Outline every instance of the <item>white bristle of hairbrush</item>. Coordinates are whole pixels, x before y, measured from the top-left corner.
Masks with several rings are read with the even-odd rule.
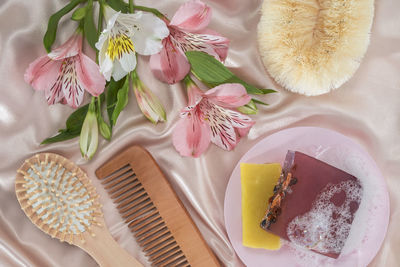
[[[66,231],[64,230],[62,231],[61,231],[59,239],[62,243],[63,242],[65,241]]]
[[[66,241],[68,244],[72,244],[73,242],[73,233],[70,231],[68,231],[68,235],[66,237]]]
[[[81,243],[84,244],[85,244],[86,241],[85,240],[82,233],[79,234],[79,235]]]
[[[28,173],[21,169],[19,169],[18,168],[17,173],[20,174],[25,177],[26,175],[26,178],[30,178],[33,179]]]
[[[51,172],[51,171],[56,163],[55,161],[51,161],[50,164],[49,169],[48,167],[48,172],[46,173],[46,177],[49,177]]]
[[[71,171],[71,162],[61,158],[58,163],[47,155],[43,156],[36,156],[30,160],[26,160],[24,169],[17,172],[23,176],[23,180],[15,183],[22,186],[16,186],[16,191],[22,207],[25,206],[29,209],[24,209],[29,217],[34,217],[36,224],[46,232],[53,237],[58,237],[64,241],[70,243],[74,241],[73,235],[79,235],[80,240],[84,237],[83,232],[87,231],[90,235],[94,235],[90,228],[91,225],[102,226],[93,217],[97,215],[102,218],[101,209],[99,213],[91,214],[99,210],[99,205],[97,201],[97,194],[95,188],[91,185],[90,181],[78,167],[74,166]],[[86,219],[81,220],[83,211]]]

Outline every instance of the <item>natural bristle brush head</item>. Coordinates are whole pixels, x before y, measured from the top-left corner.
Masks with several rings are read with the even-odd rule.
[[[24,212],[37,227],[54,238],[79,246],[87,252],[102,266],[143,266],[115,243],[105,226],[101,206],[98,200],[99,196],[87,175],[73,162],[59,155],[51,153],[40,153],[26,160],[17,171],[15,186],[17,198]]]
[[[102,217],[101,207],[98,201],[98,195],[95,189],[86,175],[81,169],[72,162],[61,156],[49,153],[43,153],[26,160],[18,171],[16,182],[16,191],[18,199],[22,208],[31,221],[43,231],[52,236],[57,238],[61,241],[65,241],[72,244],[77,236],[81,242],[84,242],[83,234],[87,232],[92,235],[91,229],[93,225],[102,226],[98,219]]]

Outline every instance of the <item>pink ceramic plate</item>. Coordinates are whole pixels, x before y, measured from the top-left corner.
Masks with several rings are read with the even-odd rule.
[[[385,182],[376,164],[366,151],[346,136],[330,130],[313,127],[299,127],[281,131],[267,137],[258,143],[243,156],[235,168],[232,174],[226,190],[224,208],[225,223],[228,235],[235,250],[243,262],[249,267],[258,266],[277,266],[281,267],[306,266],[339,266],[344,267],[367,266],[377,253],[384,239],[387,229],[389,218],[389,199]],[[261,163],[267,163],[278,162],[282,164],[288,149],[302,152],[326,162],[358,177],[363,182],[364,192],[361,204],[353,222],[353,226],[341,255],[337,260],[314,253],[292,245],[288,242],[283,242],[281,249],[275,251],[247,248],[242,245],[241,200],[240,169],[240,162]]]

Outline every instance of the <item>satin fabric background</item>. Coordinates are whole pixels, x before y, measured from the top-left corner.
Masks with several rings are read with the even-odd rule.
[[[139,57],[138,72],[143,81],[160,96],[168,114],[168,122],[154,126],[143,117],[131,92],[128,106],[122,113],[115,128],[112,142],[100,141],[98,154],[88,163],[81,159],[77,139],[45,146],[38,145],[43,139],[56,133],[57,129],[64,127],[65,120],[72,111],[69,107],[60,105],[47,106],[43,92],[36,92],[23,81],[23,74],[29,63],[46,52],[41,44],[49,16],[68,2],[48,0],[0,0],[0,79],[1,83],[0,106],[0,266],[96,266],[95,262],[84,252],[77,248],[53,239],[34,226],[19,207],[14,190],[14,180],[16,171],[25,159],[39,152],[49,151],[58,153],[76,162],[89,174],[101,196],[106,223],[117,242],[144,263],[149,265],[104,190],[95,177],[94,170],[114,154],[131,144],[140,144],[150,151],[164,172],[210,246],[224,266],[242,266],[229,241],[224,227],[223,208],[225,189],[232,171],[241,156],[256,143],[270,134],[285,128],[297,126],[320,126],[345,134],[364,147],[376,161],[386,179],[390,194],[391,218],[385,242],[370,266],[397,266],[400,261],[400,232],[397,227],[400,216],[400,48],[400,0],[377,0],[370,46],[360,67],[352,79],[336,91],[317,97],[306,97],[288,92],[277,85],[267,74],[259,58],[256,39],[256,29],[260,14],[261,0],[203,0],[213,8],[213,16],[210,27],[232,40],[226,64],[235,73],[244,79],[264,88],[276,88],[280,93],[263,97],[271,106],[260,108],[258,115],[252,116],[256,123],[247,137],[242,139],[233,152],[226,152],[213,145],[199,159],[181,158],[172,145],[171,135],[180,110],[186,103],[186,95],[180,84],[170,86],[157,81],[152,75],[148,67],[148,57]],[[171,17],[184,0],[155,1],[135,1],[156,8]],[[56,44],[63,42],[76,27],[76,23],[64,19],[60,24]]]

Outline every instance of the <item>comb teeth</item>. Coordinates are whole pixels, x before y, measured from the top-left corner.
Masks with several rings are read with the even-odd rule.
[[[154,266],[160,266],[164,267],[171,266],[190,266],[185,256],[164,221],[150,197],[146,192],[143,186],[132,169],[128,164],[102,179],[102,183],[112,199],[117,204],[117,208],[122,217],[125,221],[141,247]]]

